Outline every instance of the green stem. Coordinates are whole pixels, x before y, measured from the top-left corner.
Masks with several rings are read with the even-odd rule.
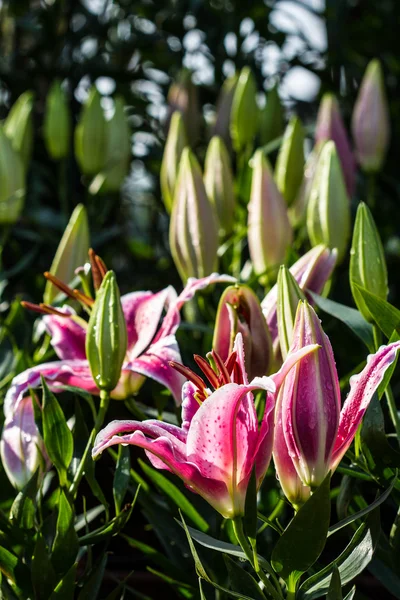
[[[349,467],[342,466],[338,466],[336,470],[340,473],[347,475],[354,478],[360,479],[366,481],[374,481],[372,477],[365,473],[360,472],[353,469]]]
[[[394,427],[396,432],[398,442],[400,445],[400,418],[397,409],[395,400],[390,384],[388,384],[385,391],[385,396],[387,401],[389,413]],[[377,325],[373,325],[373,333],[375,348],[376,352],[382,343],[382,337],[381,332]]]
[[[297,579],[291,575],[289,577],[287,583],[287,597],[286,595],[287,600],[295,600],[297,583]]]
[[[101,390],[100,393],[100,407],[92,430],[90,436],[73,481],[70,487],[69,491],[72,497],[75,498],[79,484],[85,472],[87,462],[90,458],[90,454],[95,438],[103,423],[108,407],[110,399],[109,391]]]

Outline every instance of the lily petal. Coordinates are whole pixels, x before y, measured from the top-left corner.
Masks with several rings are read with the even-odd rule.
[[[335,444],[333,449],[331,463],[331,469],[334,470],[338,465],[341,459],[351,444],[358,427],[373,396],[379,385],[383,380],[385,372],[396,359],[397,352],[400,348],[400,341],[395,343],[381,347],[374,355],[370,355],[367,360],[367,364],[360,374],[353,376],[350,381],[350,391],[344,404],[340,415],[339,428]]]
[[[182,430],[188,431],[193,417],[196,413],[200,407],[200,403],[195,399],[194,394],[196,393],[196,389],[192,382],[188,381],[183,384],[182,390],[182,404],[181,408],[182,426]]]
[[[66,318],[55,315],[47,315],[42,318],[47,333],[51,336],[51,344],[60,360],[72,360],[76,359],[81,360],[86,360],[85,344],[86,330],[86,322],[76,316],[75,311],[70,307],[66,305],[59,310],[64,313],[73,315],[75,318]]]

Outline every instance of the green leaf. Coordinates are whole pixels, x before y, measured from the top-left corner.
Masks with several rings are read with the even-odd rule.
[[[323,311],[339,320],[349,327],[352,332],[363,342],[370,352],[374,352],[375,348],[372,328],[371,324],[367,322],[357,310],[347,306],[323,297],[309,291],[308,293],[311,295],[314,302]]]
[[[19,562],[17,557],[12,553],[6,549],[0,546],[0,570],[7,578],[14,582],[16,578],[15,571]]]
[[[334,564],[330,583],[327,595],[326,600],[342,600],[341,581],[339,572],[336,564]]]
[[[206,531],[209,529],[209,525],[186,497],[178,488],[178,487],[158,471],[150,467],[143,461],[140,458],[138,461],[142,469],[149,479],[176,504],[185,515],[190,518],[193,523],[202,531]]]
[[[345,597],[344,600],[353,600],[354,597],[356,592],[356,588],[355,585]]]
[[[72,565],[72,566],[63,578],[59,582],[55,588],[49,599],[50,600],[73,600],[76,586],[75,580],[77,567],[77,563]]]
[[[52,554],[52,562],[55,568],[56,572],[64,574],[72,565],[76,560],[77,555],[79,548],[78,538],[74,526],[74,512],[64,492],[61,489],[58,507],[58,515],[56,529],[56,534],[53,545]]]
[[[36,497],[38,486],[38,471],[36,471],[30,480],[21,492],[18,493],[12,505],[10,512],[10,519],[12,523],[22,529],[26,529],[28,530],[33,528],[35,523]]]
[[[329,588],[330,581],[335,563],[340,574],[342,586],[344,586],[361,573],[370,562],[377,545],[380,532],[379,508],[370,513],[366,521],[357,530],[345,550],[331,563],[326,567],[303,582],[298,591],[298,600],[313,600],[326,594]]]
[[[265,600],[265,596],[253,576],[249,573],[240,565],[227,555],[224,555],[224,558],[228,573],[232,589],[238,592],[242,592],[255,600]]]
[[[128,446],[119,445],[118,452],[118,458],[114,477],[113,488],[113,492],[116,514],[119,514],[130,482],[130,450]]]
[[[255,540],[257,533],[257,498],[256,475],[256,469],[254,464],[249,482],[247,489],[245,503],[244,528],[246,534],[250,539]]]
[[[336,524],[332,526],[328,529],[328,537],[339,530],[355,521],[360,518],[368,514],[379,506],[388,498],[394,487],[396,483],[397,477],[397,472],[389,487],[378,497],[368,506],[340,521]]]
[[[78,600],[96,600],[99,593],[102,582],[103,581],[106,564],[108,559],[108,554],[103,554],[94,566],[90,573],[88,578],[85,583],[78,597]]]
[[[400,311],[388,302],[377,296],[359,285],[354,284],[355,287],[365,303],[372,317],[378,326],[387,338],[390,338],[394,330],[400,335]]]
[[[374,394],[363,420],[360,436],[362,452],[372,473],[377,476],[385,479],[384,472],[387,467],[400,468],[400,453],[391,446],[387,439],[384,427],[384,418],[381,406],[376,394]]]
[[[307,571],[319,557],[325,545],[329,525],[331,504],[330,499],[330,475],[329,473],[320,486],[299,510],[278,541],[272,553],[272,565],[274,569],[283,579],[287,580],[291,573]]]
[[[57,581],[55,572],[51,562],[49,552],[45,541],[41,533],[39,532],[33,554],[31,566],[31,572],[32,582],[35,593],[35,599],[40,600],[47,600],[52,592]]]
[[[44,378],[42,376],[43,396],[43,412],[42,417],[44,442],[49,457],[51,461],[55,466],[58,472],[61,486],[65,485],[67,480],[67,470],[71,462],[73,454],[73,436],[68,426],[63,412],[57,400],[54,395],[49,389]]]
[[[131,505],[126,505],[116,517],[101,527],[90,533],[79,538],[79,544],[82,546],[91,545],[99,542],[103,542],[107,540],[111,537],[119,533],[123,529],[130,518],[140,489],[138,486],[135,497]]]
[[[183,574],[177,570],[174,564],[160,552],[155,549],[147,544],[139,540],[134,539],[124,534],[121,534],[121,537],[133,548],[138,550],[152,561],[158,566],[162,568],[176,579],[181,578]]]

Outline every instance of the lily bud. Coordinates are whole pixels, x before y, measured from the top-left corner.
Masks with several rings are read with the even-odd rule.
[[[332,249],[337,248],[338,254],[338,262],[342,261],[346,253],[350,234],[350,204],[337,151],[333,141],[328,141],[322,148],[311,190],[307,213],[307,229],[309,238],[313,246],[320,244],[324,244]]]
[[[350,253],[350,267],[349,271],[351,288],[353,297],[359,310],[367,321],[374,321],[361,295],[358,291],[356,285],[363,287],[380,298],[386,300],[388,293],[388,280],[386,264],[383,246],[376,226],[371,213],[365,203],[361,203],[358,207],[353,233],[352,246]]]
[[[87,100],[82,108],[78,124],[75,129],[75,155],[82,173],[86,175],[94,175],[100,172],[103,168],[105,164],[107,141],[106,124],[103,110],[101,104],[101,96],[97,90],[93,85]]]
[[[61,81],[55,80],[47,96],[43,130],[44,140],[47,151],[54,160],[60,160],[68,156],[70,146],[71,130],[71,116],[67,96],[61,85]]]
[[[72,214],[59,244],[49,272],[63,282],[67,284],[74,278],[76,269],[84,264],[87,260],[90,243],[90,238],[88,221],[86,209],[82,204],[77,205]],[[44,294],[44,303],[51,304],[59,292],[58,288],[48,279]]]
[[[315,134],[315,140],[316,144],[331,140],[335,142],[338,154],[340,159],[344,177],[348,194],[351,197],[354,191],[356,167],[355,159],[341,114],[338,102],[336,98],[333,94],[325,94],[321,101],[317,118]]]
[[[230,126],[231,114],[233,99],[238,79],[237,74],[226,79],[223,84],[217,100],[215,121],[212,130],[212,135],[221,137],[227,147],[228,151],[232,151],[232,142],[230,134]]]
[[[118,192],[129,172],[131,157],[131,135],[130,128],[125,115],[125,104],[123,98],[117,96],[114,101],[114,113],[111,119],[106,122],[107,141],[106,148],[106,159],[104,169],[95,177],[90,186],[89,190],[91,194],[114,192]]]
[[[11,141],[14,149],[20,155],[24,169],[27,171],[31,157],[33,145],[33,123],[32,114],[33,110],[34,94],[30,91],[26,91],[18,98],[12,107],[4,123],[4,132]]]
[[[167,132],[169,129],[172,115],[178,110],[182,115],[188,140],[191,145],[195,144],[199,137],[200,121],[201,117],[198,98],[197,87],[193,84],[191,71],[187,69],[183,69],[175,82],[173,82],[169,90],[167,99],[168,111],[166,126]]]
[[[169,236],[171,252],[176,266],[183,281],[191,277],[201,278],[212,273],[217,267],[218,234],[216,217],[212,206],[207,196],[200,167],[196,158],[189,148],[185,148],[182,154],[178,177],[172,209]]]
[[[176,183],[177,179],[179,166],[183,150],[187,144],[187,140],[183,118],[180,112],[176,111],[172,116],[164,151],[161,167],[160,180],[162,195],[165,207],[168,213],[171,212]]]
[[[250,378],[266,375],[269,371],[271,364],[272,350],[271,337],[256,294],[246,285],[237,284],[226,289],[220,298],[215,325],[213,341],[213,348],[225,362],[232,352],[237,333],[241,333],[243,340],[246,371]]]
[[[0,124],[0,223],[14,223],[18,219],[23,207],[26,189],[26,185],[24,171],[21,159],[18,153],[14,150],[11,142],[4,132]]]
[[[300,120],[298,117],[293,116],[289,122],[285,131],[281,147],[280,147],[275,170],[275,177],[278,189],[284,197],[289,206],[292,204],[300,187],[303,177],[304,161],[305,163],[304,152],[304,130]]]
[[[258,125],[258,107],[256,101],[257,87],[250,67],[244,67],[241,71],[235,90],[232,105],[230,129],[232,139],[235,150],[239,151],[252,143],[257,131]]]
[[[274,181],[270,166],[261,149],[254,154],[250,201],[248,207],[248,239],[250,255],[256,274],[260,275],[271,270],[275,271],[285,259],[287,250],[292,240],[292,229],[288,219],[286,203],[278,190]]]
[[[298,306],[300,300],[305,300],[305,296],[294,277],[286,267],[282,265],[279,270],[277,282],[278,295],[277,300],[277,313],[280,347],[283,360],[287,357],[293,338],[293,333],[295,318]]]
[[[234,184],[233,177],[229,155],[223,140],[215,135],[211,140],[208,146],[205,161],[205,169],[204,178],[205,188],[209,199],[213,205],[218,218],[221,236],[226,236],[232,233],[234,222],[235,203]]]
[[[100,390],[111,392],[116,386],[120,378],[122,365],[125,357],[127,346],[127,331],[125,319],[121,304],[119,291],[114,271],[108,271],[105,275],[94,304],[88,325],[86,337],[86,353],[93,379]]]
[[[266,103],[265,107],[261,111],[259,131],[260,144],[265,145],[281,136],[284,130],[284,113],[278,92],[278,83],[267,93]]]
[[[357,161],[365,172],[378,172],[382,167],[390,141],[390,129],[389,110],[387,101],[381,64],[378,59],[374,59],[369,63],[360,86],[352,117],[352,133],[356,148]]]
[[[323,146],[323,142],[322,142],[315,145],[308,157],[305,165],[303,179],[294,201],[288,210],[289,220],[294,228],[299,227],[303,224],[306,218],[307,208],[318,161]]]

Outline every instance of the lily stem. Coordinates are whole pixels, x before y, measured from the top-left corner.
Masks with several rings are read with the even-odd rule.
[[[110,400],[110,396],[108,391],[102,390],[100,392],[100,405],[94,425],[84,452],[81,459],[79,466],[69,490],[70,494],[74,498],[81,480],[84,475],[87,463],[90,458],[90,452],[97,434],[103,424]]]

